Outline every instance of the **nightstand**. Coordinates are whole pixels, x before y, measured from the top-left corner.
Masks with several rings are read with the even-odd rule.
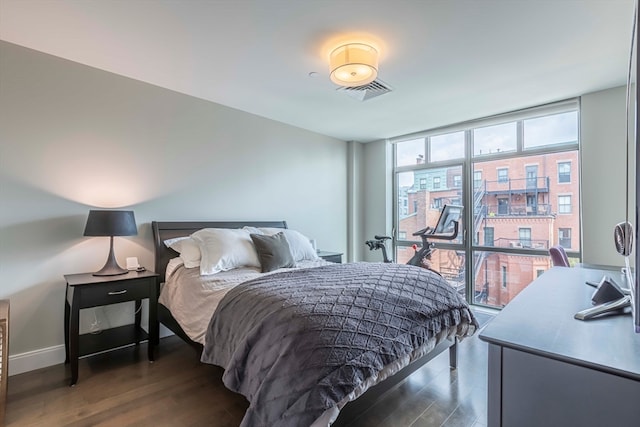
[[[342,253],[325,251],[319,250],[317,253],[319,257],[327,261],[335,263],[342,263]]]
[[[131,271],[126,274],[114,276],[94,276],[90,273],[64,275],[66,280],[65,319],[65,342],[66,358],[65,363],[71,363],[71,386],[76,385],[78,378],[78,361],[79,357],[105,351],[132,344],[138,345],[142,340],[148,340],[148,357],[150,361],[154,360],[154,347],[158,342],[157,304],[159,287],[158,274],[150,271]],[[127,325],[103,330],[97,334],[79,334],[79,313],[81,309],[120,303],[130,301],[135,301],[135,324]],[[149,332],[145,332],[141,327],[141,299],[149,299],[149,312],[148,316]]]

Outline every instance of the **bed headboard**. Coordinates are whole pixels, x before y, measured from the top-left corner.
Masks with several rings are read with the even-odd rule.
[[[164,245],[165,240],[178,237],[188,236],[194,232],[204,228],[241,228],[245,226],[283,228],[287,228],[286,221],[202,221],[166,222],[154,221],[151,223],[154,241],[155,259],[154,271],[160,275],[160,281],[164,283],[166,269],[168,262],[173,258],[177,257],[178,253]]]

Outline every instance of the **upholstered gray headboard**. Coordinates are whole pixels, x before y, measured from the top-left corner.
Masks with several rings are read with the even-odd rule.
[[[173,221],[169,222],[159,221],[152,221],[152,229],[154,240],[155,260],[154,271],[160,275],[161,282],[164,282],[166,269],[168,262],[173,258],[179,256],[176,252],[163,244],[165,240],[178,237],[188,236],[194,232],[204,228],[241,228],[245,226],[262,227],[287,228],[286,221]]]

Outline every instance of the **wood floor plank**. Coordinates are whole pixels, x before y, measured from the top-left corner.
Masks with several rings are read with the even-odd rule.
[[[68,366],[58,365],[10,377],[9,382],[6,415],[6,426],[32,426],[37,427],[78,426],[121,427],[125,426],[182,427],[195,426],[238,427],[249,403],[243,397],[226,389],[222,382],[222,368],[202,364],[194,350],[173,335],[161,340],[155,363],[149,363],[146,357],[146,344],[80,359],[78,385],[69,388],[70,370]],[[352,423],[352,427],[402,427],[445,426],[482,427],[486,425],[486,390],[487,346],[475,336],[460,343],[458,370],[450,370],[446,353],[440,355],[391,390],[372,408]]]

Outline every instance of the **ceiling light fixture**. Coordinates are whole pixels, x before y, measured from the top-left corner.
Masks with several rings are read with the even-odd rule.
[[[348,87],[353,87],[365,85],[375,80],[378,72],[378,51],[373,47],[369,45],[361,43],[352,43],[339,46],[330,53],[330,77],[332,81],[338,85]]]

